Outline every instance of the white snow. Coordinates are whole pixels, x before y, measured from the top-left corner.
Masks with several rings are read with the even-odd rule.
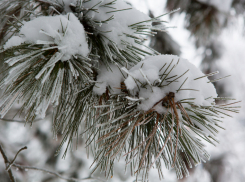
[[[101,95],[106,92],[106,88],[110,88],[110,92],[113,94],[119,94],[121,91],[121,82],[124,81],[127,88],[130,92],[132,96],[130,100],[134,99],[141,100],[141,104],[139,104],[138,109],[147,111],[154,106],[154,110],[160,113],[164,113],[167,109],[160,104],[153,106],[171,92],[175,93],[175,102],[185,99],[193,98],[195,99],[190,101],[199,106],[211,106],[217,96],[216,91],[212,83],[211,84],[206,76],[195,66],[187,60],[173,55],[160,55],[158,56],[149,56],[145,59],[129,70],[125,68],[119,68],[114,65],[110,65],[111,69],[110,71],[104,66],[102,66],[98,73],[97,82],[94,87],[93,90],[95,94]],[[182,105],[188,107],[187,103]],[[162,82],[162,87],[158,86]],[[200,77],[204,77],[196,80],[195,79]],[[166,79],[163,78],[167,75]],[[122,74],[123,71],[124,77]]]
[[[130,3],[139,10],[145,13],[146,14],[148,14],[149,10],[153,11],[151,12],[158,16],[164,13],[166,13],[165,10],[166,0],[143,0],[145,1],[139,0],[129,0]],[[166,16],[164,16],[165,21],[166,20]]]
[[[18,36],[14,36],[8,40],[4,46],[5,49],[12,47],[17,46],[23,43],[23,38],[22,38]]]
[[[64,61],[68,60],[74,55],[80,55],[86,57],[89,52],[88,45],[86,39],[84,28],[83,26],[75,15],[70,13],[66,15],[50,16],[42,16],[32,20],[28,22],[23,22],[24,25],[21,28],[18,36],[14,36],[8,40],[8,42],[4,45],[4,49],[10,48],[14,46],[17,46],[23,43],[36,44],[42,44],[46,46],[50,45],[57,45],[59,52],[63,54],[61,60]]]
[[[110,92],[114,94],[119,94],[121,91],[120,86],[121,88],[121,82],[125,81],[122,73],[117,66],[113,65],[110,65],[110,70],[108,70],[103,64],[100,68],[99,72],[98,70],[97,82],[94,87],[93,90],[95,94],[101,95],[106,92],[106,89],[109,85],[110,89],[111,87]]]
[[[113,8],[109,8],[102,5],[104,5],[110,2],[112,2],[112,0],[103,0],[105,1],[98,0],[94,0],[89,2],[83,3],[84,8],[90,8],[97,4],[100,2],[102,3],[94,7],[94,9],[98,9],[99,14],[93,11],[89,11],[87,15],[85,16],[91,17],[91,19],[99,21],[103,21],[108,19],[112,16],[114,16],[114,19],[109,21],[106,23],[102,23],[97,25],[96,28],[101,31],[102,34],[113,41],[121,50],[125,47],[122,43],[121,40],[127,41],[132,44],[134,44],[134,39],[126,36],[125,33],[139,37],[139,35],[135,34],[135,30],[132,29],[128,27],[128,26],[133,24],[151,19],[149,16],[137,10],[122,0],[118,0],[114,2],[111,6]],[[151,26],[150,22],[146,23],[142,23],[139,25],[146,25]],[[122,11],[118,11],[116,10],[121,10],[124,9],[129,9],[127,10]],[[108,43],[110,42],[106,39],[103,39]],[[117,11],[118,12],[113,12],[113,11]]]
[[[138,107],[141,111],[142,110],[146,111],[150,109],[159,101],[164,98],[167,94],[171,92],[175,93],[175,102],[180,101],[184,99],[191,98],[195,98],[195,100],[191,100],[194,104],[198,105],[207,106],[211,106],[214,100],[212,99],[218,97],[216,91],[212,83],[205,77],[195,80],[194,79],[204,76],[204,74],[196,67],[187,60],[178,57],[173,55],[160,55],[158,56],[149,56],[143,61],[139,63],[128,71],[125,71],[129,74],[125,82],[126,86],[132,95],[144,98],[144,99]],[[159,104],[154,108],[158,113],[163,113],[166,109]],[[166,78],[163,82],[162,81],[167,74],[169,75]],[[162,82],[161,86],[157,85]],[[178,77],[184,74],[182,77],[178,78]],[[161,75],[165,72],[165,73],[162,77]],[[178,92],[178,90],[181,86],[181,88]],[[171,60],[172,64],[170,66]],[[161,68],[164,66],[163,70]],[[206,99],[210,97],[211,99]],[[170,73],[169,72],[172,69]]]

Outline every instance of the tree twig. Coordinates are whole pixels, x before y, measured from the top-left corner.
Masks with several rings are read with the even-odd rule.
[[[71,178],[65,177],[60,174],[59,173],[44,169],[36,167],[28,166],[19,165],[14,163],[15,164],[11,165],[17,168],[25,170],[26,169],[31,170],[35,170],[45,172],[55,176],[61,179],[73,182],[75,182],[87,180],[92,180],[90,179],[101,181],[106,181],[98,178],[97,178],[89,176],[90,177],[78,179],[76,178]]]
[[[10,119],[0,118],[0,120],[8,122],[13,122],[22,123],[26,123],[26,121],[16,120]]]
[[[22,120],[9,119],[5,118],[0,118],[0,121],[11,122],[22,123],[26,124],[24,123],[28,123],[28,121]],[[43,120],[45,119],[43,119],[39,118],[32,121],[33,122],[37,122]],[[46,115],[47,118],[49,116],[53,113],[50,112],[49,111]]]
[[[6,169],[9,163],[9,161],[7,156],[5,152],[2,147],[1,142],[0,145],[0,151],[3,157],[5,163]],[[12,172],[11,168],[6,172],[8,172],[11,182],[16,182]]]
[[[55,176],[61,179],[73,182],[76,182],[88,180],[96,180],[105,182],[103,181],[106,181],[95,177],[93,177],[89,176],[89,177],[79,179],[75,178],[71,178],[65,177],[60,174],[56,172],[50,171],[46,169],[38,168],[39,167],[26,166],[15,164],[15,161],[20,152],[27,149],[27,147],[26,146],[20,149],[17,153],[14,158],[10,163],[8,159],[8,158],[4,150],[3,149],[1,143],[0,146],[0,151],[2,155],[6,166],[6,170],[9,174],[9,176],[11,180],[11,182],[16,182],[12,172],[11,167],[15,167],[21,169],[35,170],[45,172]]]
[[[26,150],[27,149],[26,145],[25,147],[21,148],[17,153],[14,158],[10,163],[6,169],[8,172],[9,170],[14,163],[18,155],[22,150]]]

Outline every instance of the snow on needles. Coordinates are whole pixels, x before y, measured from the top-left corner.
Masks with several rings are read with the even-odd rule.
[[[121,90],[120,88],[121,86],[121,82],[125,81],[124,80],[122,73],[116,65],[110,65],[110,70],[103,65],[100,68],[99,72],[98,70],[97,82],[94,87],[93,90],[95,94],[101,95],[106,92],[106,88],[109,86],[110,87],[110,91],[115,94],[119,94]]]
[[[184,100],[189,101],[198,106],[211,106],[217,96],[217,94],[213,84],[208,79],[199,69],[187,60],[173,55],[160,55],[158,56],[148,56],[146,59],[139,63],[129,70],[125,68],[121,68],[121,71],[115,66],[111,70],[101,69],[97,77],[98,82],[94,88],[94,92],[99,95],[105,93],[107,86],[111,88],[110,92],[118,94],[121,90],[116,88],[118,88],[123,80],[126,86],[133,98],[142,100],[140,105],[137,108],[141,110],[147,111],[153,107],[158,113],[164,113],[167,109],[160,104],[153,106],[171,92],[175,93],[175,102]],[[128,75],[125,81],[121,72],[122,71],[128,74]],[[187,108],[189,104],[182,104]]]
[[[103,37],[104,42],[108,44],[115,44],[120,49],[125,49],[128,44],[139,46],[135,43],[134,38],[144,40],[144,38],[137,34],[135,29],[129,26],[140,22],[141,26],[151,27],[151,21],[149,16],[137,10],[122,0],[118,0],[114,2],[110,0],[96,0],[84,2],[76,0],[59,0],[58,3],[64,7],[66,15],[48,16],[42,16],[27,22],[23,22],[23,25],[20,30],[19,35],[15,36],[8,40],[4,47],[5,49],[25,43],[36,44],[49,44],[53,43],[59,47],[59,51],[65,55],[61,60],[65,61],[71,58],[72,55],[78,54],[86,57],[89,51],[87,42],[85,36],[84,28],[79,20],[71,11],[68,5],[80,3],[82,9],[88,10],[86,14],[76,15],[80,18],[84,16],[98,23],[94,26]],[[89,10],[94,8],[96,11]]]
[[[147,15],[134,8],[133,7],[122,0],[118,0],[114,2],[111,1],[113,0],[95,0],[84,3],[83,5],[85,8],[89,8],[93,7],[96,9],[98,9],[98,13],[94,11],[89,11],[87,15],[86,16],[90,17],[90,18],[100,22],[97,26],[96,28],[101,31],[101,34],[108,38],[103,40],[109,43],[109,39],[115,43],[120,49],[124,49],[125,45],[122,42],[122,40],[126,41],[131,44],[135,44],[134,39],[127,36],[128,35],[133,35],[139,37],[141,37],[139,35],[135,34],[135,30],[129,27],[129,26],[133,24],[150,20],[151,18]],[[144,22],[146,23],[141,23],[141,25],[149,26],[150,27],[151,26],[151,22]],[[102,22],[109,19],[112,18],[111,20],[104,23]],[[106,5],[109,4],[110,2],[110,5]]]
[[[4,46],[5,49],[10,48],[14,46],[17,46],[23,43],[34,44],[42,44],[48,47],[51,45],[57,45],[59,52],[63,54],[62,61],[66,61],[70,59],[74,55],[80,55],[86,57],[89,52],[88,45],[86,40],[84,28],[83,26],[75,15],[70,13],[66,15],[48,16],[42,16],[32,20],[28,22],[23,22],[23,26],[21,28],[18,36],[14,36],[8,40],[8,41]]]
[[[121,72],[117,66],[111,66],[111,70],[107,70],[104,66],[99,72],[97,78],[98,84],[97,82],[94,88],[94,92],[99,95],[101,95],[106,92],[106,87],[110,87],[110,91],[114,94],[120,94],[120,85],[123,80],[131,95],[137,100],[142,100],[140,106],[139,104],[138,109],[146,111],[150,109],[159,101],[171,92],[175,93],[175,102],[180,101],[187,100],[198,106],[211,106],[217,96],[217,94],[213,84],[209,80],[198,68],[187,60],[173,55],[160,55],[158,56],[149,56],[129,70],[125,68],[121,68]],[[167,109],[159,103],[154,108],[157,112],[162,113]],[[128,75],[125,80],[122,74],[122,70]],[[187,103],[182,105],[188,107]]]
[[[196,105],[201,106],[211,106],[214,101],[214,98],[218,97],[214,86],[202,72],[195,66],[187,60],[178,57],[173,55],[161,55],[157,56],[149,56],[143,61],[139,63],[128,71],[124,68],[121,68],[129,74],[125,81],[126,86],[133,96],[143,99],[142,103],[137,107],[140,109],[146,111],[152,108],[156,103],[162,99],[171,92],[175,93],[175,102],[179,101],[189,99]],[[158,112],[162,113],[166,110],[160,103],[153,108]]]

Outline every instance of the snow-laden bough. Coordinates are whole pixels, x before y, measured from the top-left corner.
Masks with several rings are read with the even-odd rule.
[[[104,64],[106,69],[111,69],[109,65],[133,65],[140,60],[142,56],[154,54],[150,50],[147,51],[140,48],[145,40],[142,36],[145,30],[149,30],[154,29],[151,32],[159,29],[151,26],[151,21],[160,21],[156,19],[153,20],[148,16],[137,10],[122,0],[113,1],[109,0],[100,1],[98,0],[89,1],[75,0],[69,0],[47,1],[47,5],[50,9],[49,16],[42,12],[42,9],[38,9],[40,3],[42,4],[46,2],[36,2],[30,3],[35,12],[35,16],[24,15],[10,27],[14,32],[2,47],[7,54],[5,63],[9,66],[8,73],[4,79],[0,84],[0,88],[8,88],[5,98],[0,104],[0,116],[4,117],[15,101],[23,99],[28,102],[24,109],[31,113],[26,119],[31,121],[35,118],[40,116],[44,118],[48,105],[53,104],[56,108],[61,102],[61,93],[66,92],[66,96],[71,91],[76,93],[94,82],[94,76],[101,70],[100,65]],[[6,6],[10,6],[9,11],[11,12],[15,10],[14,2],[6,2]],[[29,0],[25,0],[17,6],[19,8],[27,6]],[[64,83],[70,83],[68,93],[63,87]],[[29,93],[22,93],[27,90],[33,90]],[[29,86],[27,82],[33,82]],[[83,82],[80,84],[75,82]]]
[[[112,69],[99,74],[96,79],[101,81],[95,85],[94,92],[100,95],[104,101],[100,103],[101,115],[98,113],[98,121],[104,121],[97,125],[101,131],[105,132],[97,141],[100,145],[98,153],[104,151],[103,156],[100,156],[98,160],[107,161],[107,157],[113,159],[122,155],[126,156],[126,162],[133,164],[132,170],[138,175],[143,172],[144,179],[147,179],[148,172],[154,164],[159,170],[160,161],[163,160],[168,168],[174,167],[177,173],[178,178],[189,175],[187,166],[192,167],[189,157],[194,161],[195,165],[207,160],[211,157],[204,148],[205,146],[201,138],[214,145],[217,141],[216,136],[218,132],[218,128],[223,128],[219,125],[222,121],[222,117],[226,114],[222,111],[226,110],[225,104],[220,106],[215,104],[215,100],[219,99],[213,84],[207,77],[219,73],[216,72],[205,75],[195,66],[187,60],[171,55],[160,55],[156,56],[149,56],[130,69],[124,67]],[[111,103],[116,102],[117,99],[117,104],[114,108]],[[113,74],[113,81],[108,80]],[[113,111],[120,114],[109,114]],[[184,162],[184,158],[189,162]],[[143,155],[136,155],[138,153]]]
[[[152,26],[151,22],[163,22],[157,17],[152,19],[132,7],[123,0],[24,0],[20,1],[12,0],[4,0],[0,5],[1,12],[0,17],[3,21],[0,26],[0,34],[5,37],[0,43],[5,55],[4,59],[7,68],[3,70],[3,77],[0,81],[0,88],[5,90],[0,101],[0,118],[4,116],[16,101],[22,101],[21,113],[25,112],[25,120],[31,122],[38,117],[44,118],[48,109],[51,104],[54,112],[53,128],[54,134],[63,133],[63,139],[57,151],[58,153],[64,143],[71,144],[75,138],[79,138],[79,132],[81,128],[85,137],[87,147],[91,147],[97,163],[95,169],[100,166],[101,170],[105,172],[108,177],[113,175],[113,166],[115,158],[119,158],[124,155],[126,160],[126,167],[131,165],[131,174],[141,175],[144,181],[148,180],[148,172],[155,164],[161,179],[161,161],[163,160],[167,168],[175,167],[179,179],[188,174],[187,166],[192,167],[191,159],[197,164],[208,159],[209,155],[205,150],[201,138],[212,144],[217,141],[215,136],[223,115],[227,115],[224,111],[238,112],[234,108],[224,105],[217,106],[214,101],[218,99],[214,87],[207,77],[217,73],[203,74],[194,66],[186,60],[173,55],[160,55],[154,50],[143,44],[147,35],[153,35],[162,30],[161,26]],[[14,11],[18,17],[12,15]],[[83,122],[85,127],[80,127]]]

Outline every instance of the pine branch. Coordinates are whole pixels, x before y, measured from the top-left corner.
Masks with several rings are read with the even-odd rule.
[[[125,84],[121,84],[121,94],[111,94],[107,92],[100,97],[100,101],[93,118],[89,118],[90,124],[86,142],[88,148],[94,139],[97,145],[91,146],[92,150],[96,152],[95,156],[96,168],[100,167],[102,171],[106,171],[107,177],[111,175],[113,171],[111,170],[114,159],[126,156],[126,164],[131,164],[131,174],[143,175],[143,181],[147,179],[149,170],[155,165],[161,174],[161,169],[159,165],[163,159],[167,168],[174,167],[178,178],[189,175],[187,168],[192,166],[184,162],[183,153],[192,159],[196,165],[209,159],[209,155],[205,149],[201,141],[197,136],[212,144],[218,141],[214,137],[218,131],[214,125],[219,127],[216,119],[220,118],[220,114],[228,115],[221,110],[228,110],[222,106],[213,106],[210,102],[210,106],[195,105],[195,98],[188,98],[177,100],[175,94],[181,94],[181,92],[201,92],[200,90],[194,89],[185,89],[187,84],[194,87],[197,81],[203,82],[202,86],[211,84],[206,77],[213,74],[195,77],[191,76],[193,70],[189,69],[182,74],[180,71],[175,72],[181,64],[188,65],[184,61],[170,56],[164,64],[164,56],[155,56],[148,59],[151,66],[151,72],[157,72],[157,70],[153,70],[154,59],[159,60],[163,66],[158,66],[154,69],[159,69],[159,76],[160,80],[149,81],[150,73],[147,76],[144,72],[149,66],[146,60],[132,68],[133,73],[124,68],[123,70],[135,81],[135,89],[133,92],[131,86],[128,89]],[[147,91],[156,97],[153,91],[157,88],[165,89],[177,88],[154,103],[150,109],[142,110],[139,106],[150,99],[150,97],[142,98],[139,97],[141,90]],[[159,114],[158,109],[160,105],[165,108],[164,114]],[[127,79],[123,82],[128,84]],[[238,112],[232,109],[229,111]],[[216,99],[212,96],[212,100]],[[117,103],[116,107],[113,103]]]
[[[226,111],[239,112],[233,107],[215,105],[214,101],[218,100],[216,92],[211,82],[206,78],[216,73],[204,75],[186,60],[170,55],[161,55],[156,51],[144,45],[146,38],[141,35],[154,35],[164,27],[152,26],[152,22],[163,22],[159,19],[162,15],[152,19],[142,14],[121,0],[103,1],[95,0],[79,1],[75,4],[70,4],[66,1],[62,3],[39,0],[33,1],[24,0],[23,3],[16,4],[20,12],[26,12],[17,16],[12,16],[9,26],[3,25],[8,31],[0,30],[3,35],[8,35],[12,32],[3,48],[4,58],[7,68],[2,71],[3,78],[0,82],[0,88],[5,89],[0,102],[0,114],[2,118],[18,100],[24,103],[18,113],[25,113],[25,120],[33,123],[40,115],[43,119],[49,106],[53,105],[53,132],[55,137],[59,132],[64,136],[56,153],[59,153],[62,145],[69,141],[63,157],[65,157],[69,146],[78,141],[81,131],[86,140],[87,152],[92,151],[95,157],[94,163],[97,162],[94,171],[98,168],[105,172],[107,178],[113,174],[113,167],[115,160],[125,155],[126,161],[126,169],[130,163],[131,175],[142,176],[142,181],[147,181],[150,169],[155,165],[161,177],[161,166],[163,161],[168,169],[175,168],[177,177],[181,178],[189,174],[187,168],[192,166],[191,162],[185,163],[184,158],[192,159],[196,165],[210,158],[209,154],[204,148],[201,138],[212,144],[218,142],[215,138],[219,126],[220,116],[227,115]],[[27,33],[29,29],[34,29],[36,34],[33,38]],[[8,11],[4,11],[4,15],[8,15],[17,9],[13,8]],[[48,172],[60,178],[67,179],[54,172]],[[197,35],[201,28],[202,20],[200,26],[195,26]],[[136,22],[131,21],[132,16],[139,16]],[[209,13],[204,18],[213,20]],[[33,2],[34,6],[29,7],[29,2]],[[12,5],[16,2],[12,0],[8,5]],[[0,4],[0,10],[6,7]],[[22,168],[37,169],[26,166]],[[194,12],[195,17],[198,12]],[[1,15],[0,19],[5,19]],[[118,23],[121,19],[123,23]]]

